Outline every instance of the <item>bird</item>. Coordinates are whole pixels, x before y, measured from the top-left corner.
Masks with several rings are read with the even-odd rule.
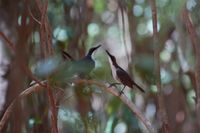
[[[87,54],[83,58],[79,59],[74,59],[71,55],[64,51],[62,51],[62,55],[64,59],[69,59],[71,63],[71,65],[68,69],[68,73],[69,71],[71,74],[71,76],[73,76],[77,75],[79,79],[80,78],[87,78],[92,70],[95,68],[95,62],[92,58],[92,53],[93,55],[94,51],[98,49],[101,45],[98,45],[98,46],[90,48]],[[89,113],[87,112],[92,112],[91,99],[93,91],[91,90],[88,91],[88,85],[86,84],[75,84],[74,89],[76,91],[74,91],[77,98],[77,109],[79,112],[83,122],[86,123],[87,118],[85,116]],[[86,93],[83,91],[87,89],[87,93]],[[90,87],[89,88],[90,90]]]
[[[71,55],[64,51],[62,51],[62,55],[65,59],[68,58],[72,61],[72,66],[71,64],[70,71],[74,74],[78,74],[80,78],[81,77],[84,77],[90,73],[95,67],[95,62],[92,58],[92,55],[94,51],[98,49],[101,45],[98,45],[98,46],[90,48],[88,52],[85,57],[82,58],[78,60],[75,60]]]
[[[143,88],[141,87],[136,83],[135,82],[126,71],[121,68],[117,63],[116,58],[106,50],[106,52],[110,58],[114,67],[116,68],[116,74],[117,78],[124,86],[122,90],[120,91],[120,95],[122,94],[124,89],[125,89],[126,86],[128,86],[128,87],[133,89],[133,86],[137,87],[140,91],[144,93],[145,92]]]

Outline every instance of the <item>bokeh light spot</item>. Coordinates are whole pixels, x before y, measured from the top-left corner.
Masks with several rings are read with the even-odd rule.
[[[171,66],[172,71],[173,71],[177,73],[179,72],[180,67],[178,63],[177,62],[173,62],[172,61]]]
[[[160,59],[165,62],[169,62],[171,58],[171,52],[170,54],[167,50],[163,50],[160,54]]]
[[[194,90],[190,90],[187,94],[187,100],[189,104],[192,109],[195,109],[195,103],[196,95]]]
[[[176,121],[179,123],[184,121],[185,117],[185,113],[182,111],[180,111],[176,113]]]
[[[66,41],[68,38],[66,30],[62,28],[58,27],[54,29],[53,34],[56,39],[57,37],[57,40],[64,41]]]
[[[152,19],[149,19],[147,22],[147,29],[150,34],[153,34],[153,23]],[[157,29],[159,32],[160,29],[160,25],[158,20],[157,22]]]
[[[18,25],[21,26],[22,24],[22,18],[21,14],[18,18]]]
[[[105,11],[101,16],[102,21],[107,24],[111,24],[114,20],[115,16],[115,14],[109,11]]]
[[[123,122],[119,122],[121,123],[118,123],[114,129],[114,133],[126,133],[127,129],[127,125]]]
[[[133,14],[136,16],[141,16],[143,13],[143,8],[139,5],[134,5],[133,8]]]
[[[191,11],[197,4],[195,0],[188,0],[186,4],[186,8]]]
[[[161,71],[161,81],[163,84],[167,84],[167,83],[171,82],[172,78],[171,74],[166,70],[162,68]]]
[[[156,85],[152,85],[151,84],[150,89],[153,93],[157,93],[158,91],[157,86]]]
[[[137,27],[137,32],[139,35],[143,35],[147,34],[147,28],[145,24],[144,23],[140,23]]]
[[[156,108],[155,104],[151,103],[149,103],[146,108],[146,116],[149,118],[153,118],[154,117],[156,112]]]
[[[144,10],[144,16],[147,18],[151,18],[152,14],[151,15],[151,10],[150,6],[147,6]]]
[[[107,32],[108,34],[108,36],[115,37],[119,37],[120,33],[119,34],[119,30],[117,26],[112,26],[110,27],[109,27]]]
[[[97,35],[98,34],[100,30],[98,25],[95,23],[91,23],[87,26],[89,27],[87,29],[89,36],[93,37]]]

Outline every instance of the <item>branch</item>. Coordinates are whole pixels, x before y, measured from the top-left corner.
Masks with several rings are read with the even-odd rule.
[[[190,67],[189,64],[186,59],[185,57],[185,53],[184,49],[185,51],[183,44],[185,43],[185,39],[183,39],[185,35],[183,35],[183,31],[184,32],[182,28],[182,25],[178,24],[177,23],[176,27],[179,35],[177,43],[176,52],[177,58],[179,62],[180,67],[182,72],[188,75],[191,80],[192,84],[192,86],[195,92],[196,92],[196,83],[194,70],[191,69],[191,65]],[[196,103],[196,98],[195,101]]]
[[[37,22],[40,26],[41,24],[41,23],[37,18],[36,19],[32,13],[30,8],[28,7],[27,6],[29,14],[35,22]]]
[[[115,96],[119,97],[122,102],[129,107],[129,108],[138,118],[146,127],[150,133],[156,133],[155,129],[153,127],[150,122],[137,108],[132,102],[131,100],[130,100],[124,95],[119,96],[119,95],[118,91],[110,87],[111,88],[105,87],[107,86],[103,84],[93,80],[76,80],[75,83],[81,83],[94,84],[98,86],[108,92]],[[10,116],[11,112],[12,114],[12,109],[15,103],[22,98],[29,95],[30,94],[34,92],[37,92],[43,89],[45,89],[38,84],[36,84],[32,86],[20,93],[20,95],[14,100],[13,101],[8,107],[5,112],[0,122],[0,131],[2,130],[5,124]],[[45,84],[47,83],[47,81],[43,81],[40,83]]]
[[[1,35],[4,40],[5,40],[7,45],[11,50],[13,53],[15,50],[15,48],[12,42],[8,39],[4,33],[0,32],[0,37]]]
[[[160,118],[162,123],[162,127],[163,131],[167,133],[171,132],[170,129],[168,121],[168,119],[164,103],[164,100],[163,95],[161,89],[161,84],[160,67],[160,59],[159,57],[160,53],[160,49],[158,33],[157,26],[157,13],[156,4],[155,0],[150,0],[150,2],[152,13],[153,29],[153,36],[154,48],[154,52],[155,68],[154,68],[156,79],[156,84],[158,91],[158,102],[160,117],[162,118]]]
[[[30,94],[34,92],[37,92],[45,88],[41,87],[38,83],[28,88],[19,94],[19,96],[15,98],[12,102],[8,107],[3,115],[1,120],[0,123],[0,133],[8,120],[10,116],[13,111],[13,108],[16,102],[20,100],[22,99],[20,98],[22,98],[29,95]],[[47,83],[45,82],[47,81],[44,81],[40,83],[44,84]]]
[[[109,88],[105,85],[94,80],[78,80],[74,82],[77,83],[81,83],[94,84],[98,86],[108,92],[115,96],[119,97],[121,101],[127,106],[146,127],[150,133],[156,133],[155,129],[153,127],[150,122],[137,108],[133,103],[131,100],[129,100],[127,96],[123,95],[121,95],[119,96],[119,92],[112,88],[111,87]]]
[[[53,94],[52,89],[48,83],[47,82],[47,87],[49,100],[51,107],[50,105],[51,109],[51,114],[52,112],[51,116],[52,126],[52,131],[50,132],[54,133],[58,133],[57,122],[57,109],[55,101]]]
[[[196,102],[197,100],[196,105],[196,111],[197,119],[199,127],[200,127],[200,81],[199,83],[200,79],[200,46],[199,41],[200,41],[196,32],[195,28],[192,23],[191,18],[190,20],[188,12],[185,8],[183,11],[183,20],[186,26],[187,31],[188,29],[189,36],[192,42],[193,47],[195,52],[196,60],[195,76],[196,86],[196,95],[197,97]]]

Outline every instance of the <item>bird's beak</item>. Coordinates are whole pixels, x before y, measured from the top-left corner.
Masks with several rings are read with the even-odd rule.
[[[97,48],[101,47],[101,44],[99,45],[95,47],[94,46],[94,50],[99,49]]]
[[[91,56],[93,52],[101,46],[102,45],[98,45],[98,46],[90,48],[89,52],[88,52],[87,56]]]
[[[106,50],[106,52],[113,62],[116,62],[116,60],[115,56],[114,56],[111,54]]]
[[[106,50],[106,53],[110,56],[112,55]]]
[[[112,55],[106,50],[106,52],[110,58],[112,62],[112,64],[116,67],[118,67],[118,65],[116,61],[116,58]]]

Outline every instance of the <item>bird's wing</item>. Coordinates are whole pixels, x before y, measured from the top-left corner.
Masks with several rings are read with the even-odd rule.
[[[116,71],[117,78],[119,79],[121,83],[125,85],[130,87],[131,89],[132,87],[132,81],[131,83],[132,80],[126,71],[125,71],[121,68],[117,68]]]
[[[75,66],[75,70],[76,68],[77,73],[88,74],[92,71],[92,68],[93,70],[95,66],[95,62],[92,60],[85,58],[81,59],[77,61],[76,60]]]
[[[133,85],[137,87],[140,91],[145,92],[144,89],[141,88],[138,84],[133,81],[126,71],[125,72],[122,68],[118,68],[116,71],[117,76],[121,82],[123,84],[131,88],[133,88]]]

